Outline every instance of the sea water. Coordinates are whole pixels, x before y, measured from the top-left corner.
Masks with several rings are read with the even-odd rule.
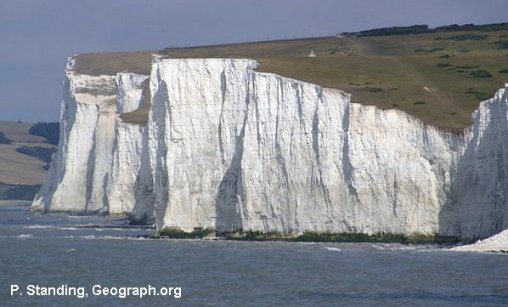
[[[12,206],[0,208],[0,306],[44,305],[127,306],[368,306],[500,306],[508,304],[508,254],[454,252],[444,247],[432,245],[416,245],[349,243],[236,242],[232,241],[182,240],[167,240],[151,239],[154,229],[132,227],[124,220],[93,216],[75,216],[64,214],[40,214],[30,213],[28,206]]]

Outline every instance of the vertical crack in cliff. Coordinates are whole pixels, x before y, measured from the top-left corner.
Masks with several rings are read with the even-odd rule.
[[[154,117],[155,119],[152,126],[147,133],[149,137],[148,146],[150,146],[150,141],[156,142],[156,152],[155,157],[151,156],[155,161],[155,173],[152,178],[153,182],[154,194],[154,209],[157,228],[161,229],[164,224],[164,220],[169,204],[169,195],[170,187],[168,183],[168,172],[166,164],[168,145],[166,133],[169,130],[169,140],[172,140],[171,126],[172,122],[170,104],[169,95],[167,86],[164,81],[159,81],[156,91],[153,96],[152,113],[159,115]],[[162,80],[159,69],[156,70],[159,76],[158,80]],[[170,127],[165,127],[168,121]],[[162,136],[157,134],[162,132]],[[166,122],[166,114],[168,119]]]
[[[283,91],[282,84],[280,79],[278,79],[277,86],[277,108],[275,134],[275,143],[276,159],[281,169],[283,176],[285,186],[288,187],[289,182],[289,178],[286,165],[286,162],[282,154],[282,150],[281,145],[279,141],[279,127],[281,114],[281,110],[282,104],[286,103]]]
[[[328,189],[325,184],[323,178],[322,162],[321,160],[319,138],[319,105],[323,103],[323,91],[321,87],[316,89],[318,98],[316,102],[316,107],[314,113],[312,125],[312,145],[316,158],[317,165],[319,176],[319,186],[321,190],[324,199],[327,204],[328,209],[331,204],[331,200]]]
[[[92,195],[94,179],[95,166],[96,162],[96,155],[95,150],[96,152],[97,134],[97,128],[100,116],[99,109],[99,105],[94,105],[97,110],[97,117],[95,120],[93,135],[92,140],[92,146],[89,153],[89,159],[87,162],[87,170],[86,191],[86,195],[85,212],[87,212],[89,207],[90,202]]]
[[[350,111],[351,105],[348,97],[344,111],[342,122],[342,128],[344,137],[342,151],[342,168],[344,173],[344,177],[346,181],[349,192],[356,200],[356,203],[361,204],[358,195],[357,191],[353,183],[354,168],[353,168],[350,157],[350,128]]]
[[[142,138],[141,161],[146,161],[145,163],[141,163],[140,169],[136,177],[134,186],[135,194],[135,201],[132,212],[130,215],[130,224],[150,224],[154,222],[156,214],[154,206],[154,200],[153,181],[151,163],[147,162],[150,160],[148,146],[148,127],[145,126],[142,132],[143,136]]]
[[[301,87],[300,83],[296,82],[297,81],[292,81],[292,86],[295,91],[295,95],[297,103],[298,113],[300,124],[301,125],[303,125],[303,104],[301,94]]]
[[[52,200],[55,191],[60,183],[61,184],[64,178],[64,174],[66,174],[67,166],[64,162],[64,158],[67,154],[69,137],[72,127],[76,123],[77,109],[76,111],[77,105],[74,98],[71,94],[71,80],[67,74],[64,83],[64,99],[62,102],[62,109],[60,117],[60,131],[58,149],[57,153],[54,157],[60,158],[62,160],[56,165],[60,165],[60,169],[57,169],[56,172],[58,177],[58,183],[55,187],[55,189],[50,192]],[[72,105],[72,111],[70,101],[74,102]],[[54,162],[52,158],[51,164],[56,163]],[[65,116],[69,116],[68,120]],[[72,122],[72,125],[68,124]],[[51,199],[48,203],[51,203]]]
[[[289,178],[286,165],[286,162],[282,153],[282,149],[281,145],[279,141],[280,136],[280,132],[281,108],[286,102],[284,99],[284,94],[281,80],[278,77],[277,82],[277,99],[276,101],[277,105],[277,109],[275,127],[275,158],[281,170],[283,177],[282,183],[289,191]],[[291,210],[287,210],[286,213],[287,214],[286,218],[281,218],[283,230],[289,230],[288,226],[286,221],[292,221],[296,214],[292,214]],[[289,205],[290,200],[289,199],[289,193],[284,193],[283,195],[285,203]],[[291,206],[287,207],[291,209]]]
[[[397,175],[395,172],[394,176],[393,185],[394,196],[393,194],[392,211],[394,216],[397,217],[397,213],[398,201],[399,186],[398,185]]]
[[[216,223],[215,228],[218,232],[233,231],[238,231],[243,229],[243,222],[244,210],[243,205],[245,202],[245,192],[243,187],[242,166],[242,162],[244,151],[244,145],[245,133],[247,124],[249,108],[250,91],[251,85],[250,75],[246,75],[246,86],[247,90],[244,103],[245,107],[243,118],[242,127],[235,141],[235,147],[232,159],[219,185],[216,198]]]
[[[109,172],[106,172],[103,178],[102,187],[102,204],[103,208],[100,210],[105,209],[109,212],[108,190],[109,174]]]
[[[255,84],[256,84],[256,74],[250,71],[247,73],[251,76],[252,80],[253,87],[252,88],[252,100],[254,103],[255,110],[255,114],[256,118],[255,119],[256,129],[257,145],[258,157],[261,157],[261,141],[260,124],[261,120],[260,119],[259,105],[259,101],[257,92]]]
[[[224,155],[224,148],[222,132],[222,126],[224,110],[225,98],[226,100],[227,83],[225,71],[225,67],[221,72],[220,79],[220,87],[222,96],[221,99],[221,108],[219,117],[218,130],[218,143],[221,161],[224,166],[226,163]]]

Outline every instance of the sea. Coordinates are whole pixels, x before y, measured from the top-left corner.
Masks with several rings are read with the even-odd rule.
[[[508,255],[495,253],[468,253],[451,251],[446,246],[355,243],[250,242],[215,240],[152,239],[154,229],[130,226],[126,220],[97,216],[76,216],[65,214],[40,214],[30,212],[28,204],[8,203],[0,206],[0,306],[278,306],[508,306]]]

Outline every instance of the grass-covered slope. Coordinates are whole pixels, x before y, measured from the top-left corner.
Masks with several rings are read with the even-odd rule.
[[[55,146],[48,143],[46,138],[31,134],[30,130],[33,125],[32,123],[0,122],[0,131],[10,142],[6,144],[0,142],[0,200],[9,199],[32,199],[35,194],[44,180],[46,175],[47,163],[51,153],[55,151]],[[20,148],[28,149],[31,153],[35,149],[37,157],[27,155],[24,149],[25,153],[20,153]],[[40,152],[45,154],[43,162],[41,159]]]
[[[276,73],[285,76],[343,90],[352,94],[352,102],[375,105],[382,108],[395,108],[403,110],[429,123],[443,127],[459,128],[471,125],[471,113],[478,107],[478,102],[489,97],[508,80],[508,30],[495,30],[501,27],[490,28],[472,27],[467,31],[459,31],[469,27],[459,28],[449,26],[437,32],[418,34],[363,36],[327,37],[183,48],[168,48],[157,53],[169,58],[253,58],[260,62],[259,71]],[[125,70],[140,73],[149,73],[152,51],[131,53],[85,54],[78,57],[76,68],[78,72],[90,74],[112,74]],[[141,123],[147,112],[131,113],[128,120]],[[307,57],[312,49],[318,56],[314,58]],[[490,29],[483,32],[477,29]]]
[[[165,54],[170,57],[245,57],[257,59],[261,64],[259,71],[271,72],[333,88],[338,88],[352,94],[352,101],[364,104],[371,104],[383,108],[394,108],[401,109],[429,123],[444,127],[463,127],[471,124],[471,114],[476,108],[479,101],[491,96],[508,78],[508,74],[501,72],[508,67],[508,49],[500,48],[498,42],[508,38],[508,31],[495,31],[491,32],[445,32],[426,34],[399,35],[368,37],[328,37],[320,38],[192,48],[166,49]],[[307,57],[312,49],[318,55],[315,59]]]

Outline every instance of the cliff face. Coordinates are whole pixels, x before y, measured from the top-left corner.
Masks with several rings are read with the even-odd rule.
[[[350,103],[349,94],[272,74],[255,72],[256,61],[239,59],[156,59],[150,77],[150,112],[146,127],[128,123],[113,114],[130,112],[143,104],[142,83],[148,77],[124,73],[111,77],[75,76],[70,69],[67,74],[69,85],[92,78],[96,84],[117,84],[116,106],[110,103],[115,93],[97,94],[88,100],[81,97],[76,87],[68,86],[62,112],[62,139],[47,180],[32,207],[47,210],[88,211],[107,210],[111,213],[129,213],[137,220],[155,220],[158,229],[175,226],[189,231],[197,227],[213,228],[219,231],[244,230],[299,232],[310,230],[336,232],[438,233],[463,236],[486,236],[507,227],[504,216],[507,207],[504,200],[506,161],[507,99],[503,89],[492,99],[482,104],[476,114],[473,128],[458,135],[429,126],[403,112]],[[94,106],[95,110],[79,111],[84,106]],[[72,134],[79,133],[79,150],[76,141]]]
[[[112,163],[106,195],[107,199],[107,207],[110,214],[124,214],[132,212],[136,202],[135,185],[138,178],[142,162],[141,158],[143,145],[143,136],[145,127],[140,125],[130,123],[122,120],[121,115],[135,110],[141,107],[146,102],[143,93],[143,88],[144,82],[148,81],[148,76],[129,73],[119,73],[116,78],[116,82],[118,90],[117,98],[116,111],[118,114],[115,120],[115,139],[112,149]]]
[[[506,88],[498,91],[493,98],[481,103],[473,115],[473,125],[469,140],[463,154],[457,164],[457,173],[454,177],[450,192],[440,216],[441,224],[440,230],[446,234],[453,234],[457,233],[470,237],[477,237],[484,238],[508,228],[508,104],[508,93]]]
[[[53,158],[47,178],[40,191],[36,196],[32,206],[36,209],[59,211],[71,211],[80,212],[99,211],[105,208],[106,189],[111,168],[112,154],[111,150],[115,133],[115,99],[116,95],[115,76],[91,76],[74,74],[72,70],[72,62],[69,63],[64,84],[64,99],[62,103],[60,122],[60,140],[56,154]]]
[[[32,205],[32,209],[48,211],[97,212],[108,212],[114,214],[123,214],[132,212],[133,184],[139,170],[140,159],[139,155],[142,139],[143,127],[122,122],[117,114],[128,112],[139,107],[142,102],[141,93],[141,84],[148,76],[123,73],[113,76],[104,75],[94,76],[78,74],[73,71],[73,58],[68,63],[64,85],[64,98],[62,102],[60,141],[57,151],[53,159],[45,182],[36,196]]]
[[[151,79],[153,103],[151,121],[158,132],[152,142],[157,149],[154,171],[158,227],[178,227],[189,229],[199,226],[225,231],[235,229],[296,232],[307,230],[357,232],[434,233],[439,231],[439,212],[447,197],[457,160],[465,144],[465,138],[427,126],[403,112],[391,110],[383,111],[374,107],[351,104],[346,93],[271,74],[252,71],[255,63],[250,60],[167,60],[154,63]]]

